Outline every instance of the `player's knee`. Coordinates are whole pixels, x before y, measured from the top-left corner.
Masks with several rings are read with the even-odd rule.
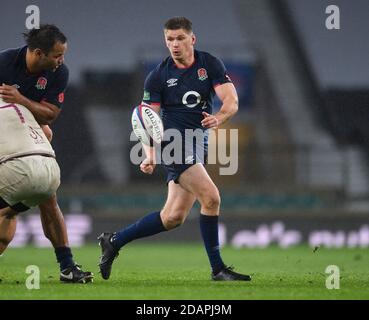
[[[201,203],[202,207],[207,210],[218,210],[220,206],[221,199],[220,198],[219,193],[215,193],[210,195],[205,196]]]
[[[176,228],[180,226],[184,223],[186,214],[182,212],[178,212],[170,214],[169,214],[164,217],[163,222],[164,225],[167,230],[170,230]]]

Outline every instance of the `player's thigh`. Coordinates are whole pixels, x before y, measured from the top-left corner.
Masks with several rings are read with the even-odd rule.
[[[59,214],[59,209],[57,201],[57,197],[56,194],[53,194],[50,198],[43,202],[39,204],[40,213],[42,217],[48,218],[50,215],[51,214]]]
[[[208,174],[205,168],[202,164],[195,164],[186,170],[180,175],[179,180],[179,184],[186,190],[193,194],[200,202],[204,199],[211,198],[215,200],[219,199],[219,193],[218,189]]]
[[[186,190],[179,184],[174,183],[174,181],[170,181],[168,184],[168,194],[166,202],[161,212],[162,217],[165,218],[171,217],[176,218],[180,218],[184,219],[189,213],[193,205],[197,198],[190,192]]]

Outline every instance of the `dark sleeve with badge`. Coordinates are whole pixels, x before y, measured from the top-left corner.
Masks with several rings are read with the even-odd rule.
[[[5,50],[0,52],[0,84],[10,85],[16,87],[20,93],[29,99],[38,102],[44,101],[54,105],[61,109],[64,101],[64,94],[67,86],[69,75],[68,69],[64,64],[62,65],[54,71],[44,71],[38,74],[29,74],[26,67],[26,56],[27,46],[19,48]]]

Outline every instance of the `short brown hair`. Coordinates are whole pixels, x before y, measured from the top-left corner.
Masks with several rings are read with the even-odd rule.
[[[174,30],[183,29],[189,33],[192,32],[192,22],[188,19],[184,17],[174,17],[166,21],[164,26],[164,30]]]

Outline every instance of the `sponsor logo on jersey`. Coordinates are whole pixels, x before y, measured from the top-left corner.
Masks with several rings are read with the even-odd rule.
[[[47,83],[47,79],[44,77],[39,77],[35,86],[38,90],[44,90],[46,87]]]
[[[150,100],[150,92],[146,91],[144,91],[143,100]]]
[[[202,81],[206,80],[208,77],[206,69],[202,68],[200,68],[200,70],[199,68],[197,72],[198,74],[198,79]]]
[[[166,81],[168,85],[168,87],[176,86],[177,84],[177,80],[179,79],[172,78]]]
[[[33,139],[33,143],[38,144],[43,144],[45,143],[44,139],[40,133],[35,129],[31,126],[28,126],[29,132],[29,136]]]
[[[182,103],[187,106],[187,107],[192,108],[196,107],[201,101],[201,96],[198,92],[194,91],[187,91],[182,98]],[[196,99],[197,100],[192,102],[194,103],[189,103],[188,101],[188,97],[190,96],[194,96]],[[193,99],[194,98],[190,99],[193,100]]]

